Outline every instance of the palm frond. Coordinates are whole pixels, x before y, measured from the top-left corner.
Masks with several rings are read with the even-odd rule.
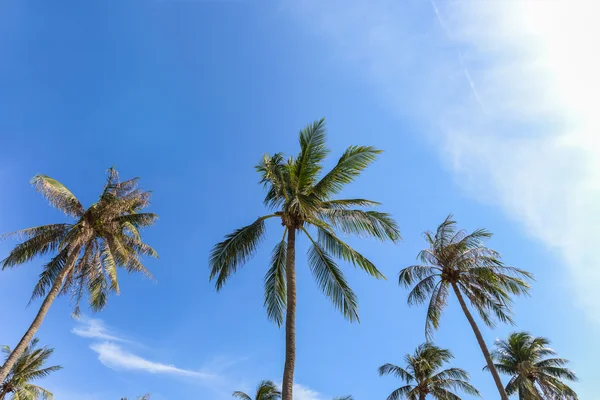
[[[309,266],[318,284],[326,295],[331,300],[335,307],[341,311],[345,317],[352,321],[359,320],[358,313],[358,303],[355,295],[345,279],[342,272],[333,259],[319,243],[312,239],[309,233],[303,227],[303,230],[310,240],[312,244],[309,248],[308,252]]]
[[[373,237],[383,241],[387,240],[398,241],[401,237],[396,223],[389,214],[375,211],[352,210],[344,209],[322,209],[319,213],[319,218],[339,230],[346,234],[354,234],[360,236]]]
[[[397,377],[407,383],[415,381],[415,377],[403,368],[392,364],[387,363],[378,368],[378,372],[380,376],[387,375],[393,375]]]
[[[285,228],[282,240],[275,247],[272,253],[271,260],[271,265],[265,277],[265,298],[264,305],[267,311],[268,318],[281,327],[284,319],[284,312],[287,304],[286,295],[287,291],[286,287],[286,266],[287,244],[285,237],[288,231]]]
[[[48,201],[51,205],[68,215],[77,218],[83,216],[85,210],[77,198],[60,182],[45,175],[39,174],[32,178],[31,183]]]
[[[385,279],[385,276],[377,269],[373,263],[340,239],[332,232],[326,229],[318,228],[318,243],[330,254],[337,258],[340,258],[348,262],[351,262],[355,267],[359,267],[370,275],[378,279]]]
[[[313,191],[320,197],[327,198],[334,194],[338,193],[348,184],[354,181],[356,177],[373,162],[382,151],[370,146],[350,146],[343,154],[334,168],[322,178],[319,182],[315,184]]]
[[[69,224],[54,224],[31,228],[18,231],[4,235],[4,237],[17,236],[27,240],[17,245],[2,262],[3,269],[20,265],[29,261],[35,257],[44,255],[57,250],[71,227]]]
[[[306,126],[300,133],[300,152],[294,164],[294,173],[296,184],[296,191],[299,193],[306,193],[305,189],[313,186],[322,167],[320,162],[325,158],[329,151],[326,147],[326,136],[325,119],[323,118]]]
[[[210,280],[216,279],[216,289],[220,290],[230,275],[236,272],[237,268],[249,260],[255,253],[259,244],[263,238],[265,231],[265,220],[276,215],[267,215],[259,218],[251,224],[237,230],[226,236],[226,239],[213,247],[210,256],[209,264],[211,268]]]

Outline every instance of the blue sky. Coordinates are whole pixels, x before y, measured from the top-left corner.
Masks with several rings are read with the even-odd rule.
[[[152,392],[155,399],[227,399],[234,390],[251,390],[260,379],[280,380],[283,358],[283,332],[268,322],[262,306],[262,281],[273,242],[281,230],[277,223],[269,225],[269,239],[258,255],[217,294],[208,280],[207,253],[225,234],[263,213],[262,190],[253,167],[263,152],[296,152],[298,129],[317,118],[327,117],[332,160],[350,144],[366,144],[385,149],[385,153],[345,194],[373,198],[397,218],[405,241],[397,246],[357,240],[350,241],[380,267],[389,281],[376,281],[348,266],[347,277],[360,298],[361,325],[346,322],[317,289],[304,262],[305,243],[298,244],[298,354],[296,378],[298,400],[320,400],[351,393],[358,399],[385,398],[400,382],[377,376],[376,367],[386,362],[397,363],[423,341],[424,309],[406,307],[406,291],[396,285],[398,270],[412,263],[423,244],[420,232],[433,228],[452,211],[465,229],[485,227],[496,233],[490,245],[502,253],[507,263],[532,271],[538,276],[531,297],[515,301],[518,328],[549,337],[561,355],[571,360],[582,381],[577,386],[582,398],[592,398],[594,377],[592,359],[600,353],[592,344],[600,324],[594,248],[600,236],[600,144],[597,133],[598,56],[590,52],[596,27],[592,2],[569,8],[568,2],[444,1],[298,1],[153,1],[29,3],[9,0],[0,6],[1,66],[0,232],[64,220],[27,183],[36,172],[61,180],[87,205],[94,201],[104,181],[104,170],[114,164],[124,177],[141,176],[143,187],[154,191],[152,210],[160,215],[159,224],[144,234],[162,258],[147,262],[158,282],[122,274],[121,295],[112,297],[105,312],[73,321],[67,299],[56,302],[38,335],[42,342],[57,349],[53,360],[66,368],[43,382],[61,400],[106,400]],[[0,274],[0,342],[14,345],[34,315],[38,302],[25,308],[44,259]],[[484,362],[466,320],[452,299],[435,340],[455,353],[455,365],[470,370],[474,385],[488,398],[496,398],[491,377],[481,370]],[[489,343],[515,329],[500,325],[496,330],[482,329]],[[0,243],[0,257],[4,257],[15,242]]]

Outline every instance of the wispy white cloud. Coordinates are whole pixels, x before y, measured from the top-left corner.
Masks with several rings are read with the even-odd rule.
[[[579,1],[576,6],[569,0],[538,1],[474,0],[439,1],[432,3],[415,1],[374,0],[369,2],[304,0],[294,4],[294,12],[310,23],[311,30],[332,40],[334,56],[354,68],[359,68],[376,87],[381,96],[401,115],[411,115],[425,122],[435,120],[432,140],[464,189],[480,200],[496,204],[529,233],[562,255],[572,278],[573,292],[590,319],[600,324],[600,294],[595,287],[600,271],[596,266],[595,246],[600,237],[600,114],[597,110],[600,96],[600,56],[596,50],[600,29],[597,20],[599,5],[593,1]]]
[[[184,377],[192,377],[201,383],[216,382],[220,380],[220,376],[215,373],[206,372],[206,370],[196,370],[180,368],[174,365],[151,360],[133,352],[130,348],[133,344],[136,348],[140,348],[140,344],[124,338],[123,336],[115,333],[115,330],[109,327],[101,319],[94,319],[83,316],[77,321],[77,326],[71,331],[74,335],[93,340],[89,347],[98,355],[98,360],[104,365],[109,368],[117,370],[139,371],[154,374],[160,374]],[[222,368],[227,359],[219,358]],[[234,362],[230,360],[228,365]]]
[[[324,398],[320,393],[316,391],[311,389],[306,386],[296,383],[293,388],[294,392],[294,398],[298,400],[323,400]]]
[[[118,336],[110,331],[101,319],[94,319],[82,316],[77,321],[77,326],[70,331],[78,336],[91,339],[97,339],[107,341],[126,343],[131,343],[131,341]]]
[[[166,364],[149,360],[126,350],[119,345],[114,343],[105,342],[101,343],[94,343],[89,347],[98,354],[98,358],[102,364],[110,368],[120,370],[124,370],[141,371],[153,374],[162,374],[175,375],[185,377],[192,377],[207,380],[216,379],[215,375],[202,372],[179,368],[173,365]]]

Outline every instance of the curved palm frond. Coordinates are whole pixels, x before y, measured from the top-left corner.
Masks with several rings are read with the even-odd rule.
[[[319,197],[326,198],[338,193],[348,184],[354,181],[354,179],[372,163],[382,151],[370,146],[350,146],[342,155],[333,169],[322,178],[319,182],[315,184],[313,190]]]
[[[378,270],[374,264],[362,255],[340,239],[331,231],[327,229],[318,228],[318,237],[317,242],[329,253],[338,259],[342,259],[353,264],[354,266],[358,267],[377,279],[385,279],[385,276]]]
[[[50,252],[56,251],[60,246],[71,227],[69,224],[51,224],[22,230],[4,235],[4,238],[14,236],[26,239],[25,241],[17,245],[2,262],[2,269],[8,268],[23,264],[38,256],[42,256]]]
[[[324,221],[345,234],[351,234],[360,236],[373,237],[382,241],[389,240],[395,242],[401,239],[398,227],[396,223],[389,214],[375,211],[367,211],[352,209],[326,208],[328,209],[321,209],[318,214],[318,218]]]
[[[302,228],[313,245],[309,247],[308,254],[309,266],[318,284],[326,295],[331,300],[335,307],[341,311],[345,317],[351,321],[359,320],[358,311],[358,305],[356,296],[345,279],[343,274],[329,253],[317,242],[311,237],[307,230]]]
[[[31,184],[47,199],[50,204],[67,215],[72,217],[79,218],[83,216],[85,210],[77,198],[61,183],[54,179],[42,174],[37,174],[31,180]]]
[[[326,146],[326,136],[325,119],[323,118],[306,126],[300,133],[299,139],[300,151],[293,165],[293,172],[297,192],[307,194],[309,189],[313,187],[322,167],[321,163],[329,152]]]
[[[271,262],[271,266],[267,272],[264,280],[265,284],[265,298],[264,305],[267,310],[268,318],[273,321],[280,327],[284,320],[284,312],[287,300],[286,295],[287,291],[286,286],[286,267],[287,243],[285,239],[287,232],[285,228],[282,241],[276,245],[272,253]]]
[[[225,240],[215,245],[211,252],[209,262],[211,269],[210,280],[216,279],[216,287],[219,291],[225,283],[228,277],[237,270],[238,266],[243,264],[254,255],[265,233],[265,220],[276,215],[269,215],[258,218],[254,223],[237,230],[226,236]]]

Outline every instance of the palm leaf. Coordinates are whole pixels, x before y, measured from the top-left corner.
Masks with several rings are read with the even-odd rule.
[[[309,248],[308,252],[309,266],[317,282],[327,297],[331,300],[335,307],[341,311],[345,317],[351,321],[355,320],[359,321],[358,312],[358,306],[356,296],[344,278],[343,274],[330,255],[317,242],[313,240],[309,233],[303,228],[304,231],[309,238],[312,244]]]
[[[267,311],[268,318],[273,321],[280,327],[284,319],[284,311],[286,307],[286,266],[287,244],[285,237],[287,232],[287,228],[284,232],[282,241],[276,245],[272,253],[271,262],[271,266],[265,277],[265,298],[264,305]]]
[[[78,218],[84,215],[85,210],[77,198],[62,184],[56,180],[44,175],[38,174],[32,178],[31,183],[49,202],[51,205],[65,213],[66,215]]]
[[[340,192],[345,186],[353,181],[365,169],[373,162],[382,151],[370,146],[351,146],[343,154],[334,168],[321,179],[314,187],[313,191],[320,197],[327,198],[332,195]]]
[[[237,230],[226,236],[225,240],[215,245],[211,252],[210,257],[209,264],[211,268],[210,280],[216,279],[216,289],[220,290],[229,276],[235,272],[239,266],[243,264],[255,254],[258,246],[262,239],[265,232],[265,220],[276,215],[270,215],[258,218],[254,223]]]

